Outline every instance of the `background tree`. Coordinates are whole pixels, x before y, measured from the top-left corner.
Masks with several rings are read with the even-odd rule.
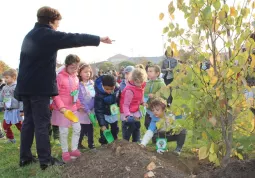
[[[10,68],[6,63],[1,60],[0,61],[0,74],[1,74],[5,71]]]
[[[124,67],[131,66],[135,66],[135,63],[130,61],[121,61],[123,62],[119,63],[118,68],[119,66],[119,70],[122,66]]]
[[[101,64],[100,63],[99,69],[105,71],[103,72],[107,72],[109,70],[115,70],[115,66],[110,62],[105,62]]]
[[[170,22],[163,30],[169,37],[167,50],[173,50],[174,56],[178,56],[182,46],[191,47],[193,51],[187,59],[187,63],[177,70],[175,70],[175,79],[171,85],[173,89],[173,102],[171,108],[174,112],[179,112],[188,113],[187,118],[186,127],[193,129],[193,135],[197,138],[208,140],[208,144],[199,149],[199,158],[203,159],[207,158],[218,166],[220,163],[225,167],[229,162],[231,156],[236,156],[242,159],[242,156],[235,147],[236,143],[232,140],[240,135],[249,136],[254,126],[253,115],[248,108],[244,95],[245,90],[251,90],[245,79],[249,73],[252,73],[255,66],[255,55],[252,54],[252,50],[255,46],[254,40],[250,38],[254,24],[252,14],[255,4],[249,0],[243,0],[240,5],[234,4],[228,5],[225,0],[190,0],[189,2],[182,0],[174,0],[169,3],[168,10]],[[177,10],[181,12],[188,25],[187,29],[181,28],[174,16]],[[206,60],[211,62],[211,67],[206,70],[202,70],[201,66]],[[162,12],[159,19],[163,19],[164,15]],[[242,50],[245,46],[246,51]],[[242,126],[243,121],[246,125]],[[249,63],[249,55],[251,59]]]

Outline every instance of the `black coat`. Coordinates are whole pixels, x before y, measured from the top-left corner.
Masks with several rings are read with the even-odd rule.
[[[102,76],[95,81],[95,88],[96,96],[95,94],[94,104],[95,114],[98,121],[100,127],[108,125],[107,124],[107,121],[106,123],[105,119],[104,115],[111,115],[110,106],[113,104],[118,104],[119,98],[119,88],[117,84],[116,85],[114,92],[112,94],[108,94],[103,90],[102,85]]]
[[[78,34],[66,33],[53,30],[49,25],[42,24],[36,23],[34,27],[24,38],[21,50],[20,57],[19,73],[18,75],[17,84],[15,92],[15,96],[19,98],[21,96],[54,96],[58,95],[58,91],[56,81],[56,65],[57,51],[60,49],[85,46],[98,46],[100,42],[100,37],[86,34]]]

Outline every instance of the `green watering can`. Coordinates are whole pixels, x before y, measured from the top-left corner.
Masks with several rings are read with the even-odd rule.
[[[112,143],[114,140],[113,136],[110,130],[108,129],[106,130],[104,130],[103,134],[105,137],[108,143]]]

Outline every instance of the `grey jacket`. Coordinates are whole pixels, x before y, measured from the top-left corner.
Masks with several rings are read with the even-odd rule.
[[[169,58],[165,56],[165,59],[163,61],[161,70],[164,75],[163,74],[163,78],[164,78],[168,75],[168,71],[166,69],[168,68],[173,69],[177,66],[177,62],[178,63],[176,59],[171,57]],[[173,73],[171,72],[169,72],[169,73]]]
[[[14,98],[14,91],[16,87],[16,83],[13,84],[9,86],[7,85],[5,85],[1,91],[0,96],[0,107],[2,108],[7,106],[7,102],[10,100],[11,101],[11,105],[7,108],[16,109],[20,109],[18,110],[23,111],[23,103],[19,101]]]

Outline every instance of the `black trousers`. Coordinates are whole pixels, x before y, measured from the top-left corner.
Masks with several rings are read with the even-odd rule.
[[[25,118],[23,123],[22,126],[21,134],[20,153],[20,160],[22,161],[31,160],[32,158],[31,147],[33,143],[34,136],[35,134],[36,142],[36,146],[38,157],[41,165],[42,164],[49,164],[51,160],[51,150],[49,136],[49,132],[50,120],[51,116],[49,107],[50,101],[50,97],[44,96],[24,96],[22,97],[23,103],[23,109]]]
[[[172,134],[172,132],[171,131],[167,132],[163,132],[155,133],[152,139],[152,142],[155,143],[156,143],[156,139],[159,138],[166,138],[167,140],[167,142],[176,141],[177,144],[176,149],[176,150],[181,151],[182,148],[185,142],[186,136],[187,133],[185,129],[184,129],[178,134]]]
[[[124,139],[128,141],[130,140],[131,134],[132,136],[132,142],[139,142],[140,140],[140,129],[141,125],[140,121],[130,122],[122,121],[122,133],[123,139]]]
[[[111,127],[111,132],[113,136],[113,137],[116,141],[118,137],[117,136],[119,131],[118,122],[117,120],[116,122],[112,123],[108,123],[106,126],[107,129],[109,129],[109,124]],[[100,128],[100,133],[99,144],[100,142],[103,146],[103,144],[107,144],[108,143],[104,136],[102,131],[101,130]]]
[[[93,136],[94,138],[93,130],[94,132],[93,125],[91,124],[81,124],[81,129],[79,141],[79,145],[80,143],[81,145],[84,135],[87,135],[88,139],[88,146],[89,148],[93,148],[94,144]]]
[[[59,126],[50,125],[49,128],[49,136],[53,136],[54,141],[55,140],[59,140]]]

